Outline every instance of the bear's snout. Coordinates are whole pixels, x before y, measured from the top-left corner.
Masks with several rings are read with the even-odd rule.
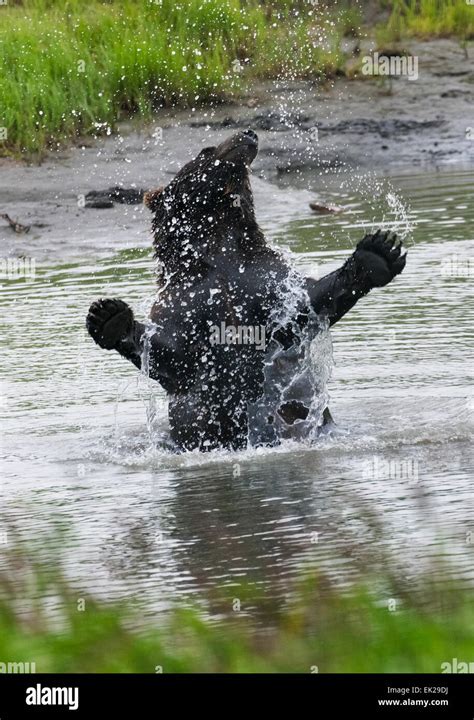
[[[237,163],[242,162],[248,166],[255,158],[258,152],[258,136],[253,130],[249,129],[240,132],[232,136],[219,145],[216,149],[216,158],[220,160]]]

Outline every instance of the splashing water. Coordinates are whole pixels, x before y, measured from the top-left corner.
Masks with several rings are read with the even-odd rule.
[[[385,196],[385,199],[389,209],[390,213],[394,216],[394,220],[390,224],[393,230],[404,240],[410,235],[411,235],[415,227],[415,223],[410,217],[410,211],[409,207],[399,195],[393,191],[388,191]],[[389,224],[384,218],[384,224],[387,225]]]
[[[354,227],[362,227],[366,229],[377,227],[384,229],[389,229],[398,234],[402,241],[414,232],[415,224],[410,208],[406,202],[396,190],[388,179],[379,177],[372,173],[365,173],[356,175],[352,174],[341,181],[341,190],[356,192],[363,198],[367,206],[366,217],[371,213],[371,218],[360,223],[351,225]]]
[[[258,401],[249,406],[249,444],[253,446],[278,444],[279,439],[311,442],[317,438],[328,399],[326,386],[331,374],[332,354],[328,325],[322,322],[310,307],[303,278],[292,268],[280,290],[280,302],[271,313],[269,323],[272,328],[272,338],[265,357],[263,392]],[[284,408],[295,408],[300,410],[300,416],[290,423],[285,420]],[[308,322],[302,329],[296,320],[301,312],[308,312]],[[293,340],[282,345],[276,338],[280,332]]]

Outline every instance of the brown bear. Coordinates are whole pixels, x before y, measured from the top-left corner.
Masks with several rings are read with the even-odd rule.
[[[406,257],[393,233],[379,231],[364,237],[342,267],[317,281],[298,275],[281,253],[268,246],[256,220],[248,170],[258,151],[258,137],[252,130],[237,133],[216,147],[206,147],[180,171],[167,187],[145,194],[145,202],[153,213],[154,249],[161,268],[158,280],[158,296],[146,325],[135,320],[131,308],[120,299],[100,299],[91,305],[85,325],[99,347],[116,351],[153,379],[158,381],[168,394],[171,437],[179,450],[243,449],[249,445],[275,445],[285,437],[313,438],[323,418],[324,403],[318,395],[321,390],[309,360],[313,341],[374,287],[386,285],[404,269]]]

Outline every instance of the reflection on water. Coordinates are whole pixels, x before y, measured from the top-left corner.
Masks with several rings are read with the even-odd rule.
[[[144,315],[153,295],[151,253],[147,250],[120,250],[105,259],[100,248],[82,258],[38,266],[35,280],[4,280],[0,292],[4,322],[3,387],[5,421],[2,453],[1,520],[17,528],[17,541],[51,559],[61,558],[70,578],[80,590],[118,599],[132,596],[149,618],[183,598],[205,599],[207,589],[222,588],[230,603],[245,584],[247,612],[258,607],[264,597],[280,603],[290,590],[293,578],[318,566],[343,585],[365,572],[377,575],[388,552],[401,579],[410,582],[434,559],[445,558],[450,564],[438,566],[444,580],[473,581],[474,521],[472,484],[474,399],[472,394],[474,277],[462,273],[473,253],[473,179],[462,173],[394,177],[392,181],[410,200],[410,212],[404,216],[398,200],[366,193],[359,182],[341,189],[341,178],[291,178],[292,188],[269,189],[257,181],[257,198],[278,197],[283,203],[260,203],[262,226],[274,241],[291,249],[299,269],[324,274],[340,264],[367,224],[383,220],[406,230],[412,222],[416,229],[407,239],[410,255],[405,273],[386,289],[371,292],[332,330],[335,366],[329,386],[331,410],[339,427],[337,433],[311,447],[288,443],[279,448],[233,453],[173,455],[166,450],[166,408],[162,391],[142,378],[123,359],[96,348],[83,331],[83,319],[90,301],[100,295],[120,295]],[[306,206],[312,194],[297,187],[310,187],[347,211],[339,216],[315,217]],[[59,545],[54,539],[57,527],[67,532]]]

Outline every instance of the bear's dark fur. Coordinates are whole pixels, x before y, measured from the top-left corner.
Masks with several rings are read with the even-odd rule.
[[[376,286],[384,286],[403,270],[406,261],[394,234],[379,231],[364,238],[342,267],[318,281],[299,277],[280,254],[268,246],[256,221],[248,169],[257,154],[258,139],[252,130],[236,134],[218,146],[205,148],[177,174],[169,186],[145,194],[145,202],[153,212],[154,249],[161,266],[158,297],[150,313],[151,325],[146,326],[134,320],[131,308],[119,299],[102,299],[91,304],[86,325],[96,343],[106,349],[114,349],[159,382],[168,393],[171,436],[179,449],[245,448],[247,444],[276,443],[292,427],[308,418],[309,408],[304,393],[275,393],[278,384],[299,372],[308,343],[324,325],[333,325],[364,295]],[[285,316],[286,293],[296,277],[300,290]],[[266,342],[256,343],[258,329]]]

